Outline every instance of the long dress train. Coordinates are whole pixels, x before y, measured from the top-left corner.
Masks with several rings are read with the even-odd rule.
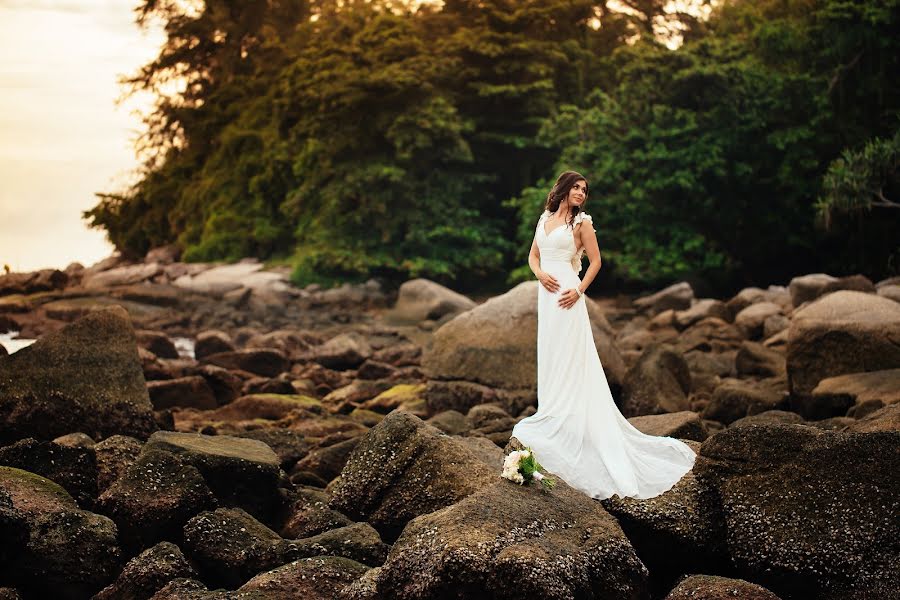
[[[560,285],[560,291],[553,293],[538,285],[537,386],[538,408],[535,414],[516,423],[512,433],[523,445],[531,447],[543,467],[593,498],[604,499],[614,495],[644,499],[656,496],[669,489],[692,468],[696,455],[690,447],[676,438],[646,435],[629,423],[616,407],[594,343],[584,297],[568,310],[558,306],[560,293],[578,285],[582,250],[577,254],[572,227],[562,224],[548,233],[543,229],[550,212],[545,211],[538,223],[536,237],[541,259],[541,268],[555,277]],[[576,223],[586,221],[585,226],[591,226],[589,215],[578,213]]]

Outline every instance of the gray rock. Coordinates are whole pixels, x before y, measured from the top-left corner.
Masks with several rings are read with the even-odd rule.
[[[230,588],[238,587],[254,576],[300,558],[289,542],[241,509],[227,509],[221,508],[214,511],[200,513],[188,521],[184,528],[184,548],[188,555],[198,566],[205,581]]]
[[[537,381],[536,357],[538,281],[531,281],[520,284],[511,290],[459,315],[439,328],[434,334],[431,346],[425,350],[421,364],[430,379],[469,381],[497,388],[533,390]],[[585,297],[595,343],[608,380],[613,388],[619,388],[625,373],[625,365],[614,343],[614,332],[597,304]],[[461,410],[453,405],[445,407]]]
[[[62,487],[38,475],[10,467],[0,467],[0,523],[7,520],[0,538],[9,535],[10,530],[24,529],[25,537],[0,568],[8,571],[13,583],[30,597],[70,599],[86,597],[96,592],[112,578],[119,566],[120,552],[115,524],[109,518],[80,509],[72,498]],[[1,509],[5,497],[6,510]]]
[[[900,432],[900,403],[886,406],[867,415],[861,418],[857,421],[848,425],[847,430],[855,432],[866,432],[889,431]]]
[[[127,315],[120,307],[95,312],[55,333],[47,334],[31,345],[0,361],[0,442],[28,437],[50,440],[66,433],[81,432],[98,439],[113,434],[124,434],[144,439],[157,428],[138,356],[136,340]]]
[[[216,396],[204,377],[196,375],[158,381],[151,381],[147,383],[148,391],[154,410],[161,410],[174,407],[193,408],[200,410],[216,409],[219,405]]]
[[[173,453],[198,469],[207,484],[221,504],[243,508],[256,517],[266,522],[270,521],[280,501],[277,487],[281,474],[279,457],[264,443],[256,440],[222,435],[216,436],[160,431],[151,436],[144,448],[144,452],[156,449]]]
[[[798,308],[804,303],[814,300],[819,297],[824,287],[830,283],[837,281],[837,278],[823,273],[818,273],[793,278],[788,287],[793,306]]]
[[[821,380],[812,391],[813,400],[817,405],[848,406],[859,405],[863,403],[876,401],[882,405],[900,403],[900,368],[858,373],[851,373]]]
[[[450,381],[428,380],[424,394],[429,411],[433,414],[448,410],[466,413],[473,407],[481,404],[492,403],[500,405],[510,414],[518,414],[527,407],[537,404],[536,389],[497,389],[484,385],[467,381]]]
[[[207,355],[201,360],[205,363],[210,364],[233,370],[241,370],[268,377],[274,377],[289,370],[291,364],[281,351],[266,349],[244,349]]]
[[[787,398],[782,394],[769,389],[761,385],[740,380],[732,380],[725,382],[716,389],[709,403],[703,410],[701,414],[703,418],[717,421],[728,424],[746,416],[772,410],[787,409]]]
[[[692,575],[684,579],[668,594],[664,600],[730,600],[737,597],[743,600],[780,600],[779,596],[759,585],[739,579],[734,579],[712,575]]]
[[[319,556],[319,557],[301,559],[255,577],[238,590],[238,594],[229,597],[242,600],[246,597],[241,594],[258,594],[247,599],[256,598],[270,600],[278,600],[286,598],[302,598],[306,600],[333,600],[340,597],[370,569],[366,566],[349,559],[338,557]]]
[[[138,330],[135,333],[139,345],[160,358],[175,359],[179,358],[178,352],[172,340],[162,332],[143,330]]]
[[[766,377],[784,376],[786,372],[785,358],[783,353],[755,342],[744,341],[735,358],[735,369],[738,375],[743,376],[752,375]]]
[[[386,317],[395,322],[408,323],[415,323],[429,319],[437,321],[458,314],[475,307],[476,303],[470,299],[441,285],[429,280],[420,278],[404,282],[399,288],[397,301],[392,310],[387,313]]]
[[[122,542],[132,550],[146,548],[164,540],[179,540],[183,526],[192,517],[200,512],[216,507],[216,500],[199,471],[180,457],[157,449],[145,449],[134,463],[100,496],[98,503],[100,511],[109,516],[117,523]]]
[[[121,477],[136,460],[140,454],[142,446],[140,440],[127,436],[116,435],[105,439],[94,445],[97,467],[97,481],[98,493],[102,493]]]
[[[169,542],[161,542],[143,552],[129,561],[115,581],[95,596],[92,600],[147,600],[172,580],[179,578],[188,578],[197,577],[197,574],[177,546]]]
[[[160,263],[150,263],[117,267],[109,270],[94,272],[90,270],[83,275],[82,286],[89,289],[106,288],[116,286],[134,284],[149,280],[163,272]]]
[[[809,419],[820,419],[844,414],[828,403],[824,406],[820,405],[812,395],[813,389],[824,379],[844,374],[900,368],[900,304],[876,295],[852,291],[837,291],[827,295],[796,312],[793,318],[789,334],[786,358],[792,409]]]
[[[291,505],[284,523],[279,532],[282,537],[289,539],[305,538],[317,535],[333,529],[344,527],[353,523],[347,516],[328,507],[329,495],[322,492],[314,492],[309,488],[299,488],[297,500]]]
[[[0,448],[0,465],[21,469],[44,477],[60,485],[73,497],[80,507],[91,509],[97,496],[97,466],[94,450],[90,448],[68,447],[51,442],[43,442],[28,438],[6,447]]]
[[[694,293],[689,283],[685,282],[679,282],[661,290],[649,296],[636,299],[633,304],[641,310],[648,311],[651,315],[655,315],[669,309],[677,310],[685,310],[691,307],[691,304],[694,299]]]
[[[756,425],[726,429],[704,442],[693,471],[701,482],[715,490],[720,499],[728,533],[728,554],[738,576],[754,581],[785,597],[813,597],[822,599],[891,597],[900,587],[900,573],[894,567],[900,559],[896,542],[900,537],[900,494],[900,432],[850,433],[828,432],[802,425]]]
[[[624,416],[629,417],[689,410],[688,394],[691,390],[691,376],[688,366],[681,354],[671,347],[659,345],[651,345],[643,352],[637,362],[626,374],[623,390],[621,410]]]
[[[766,320],[774,316],[782,315],[782,310],[780,306],[771,302],[759,302],[750,305],[739,312],[735,317],[734,322],[738,326],[745,336],[751,339],[758,339],[762,337]]]
[[[94,448],[95,442],[89,435],[79,432],[75,432],[54,438],[53,442],[61,446],[76,448]]]
[[[209,330],[198,333],[195,339],[194,352],[195,357],[198,361],[203,359],[210,355],[230,352],[235,350],[234,344],[230,337],[224,332],[216,330]]]
[[[648,598],[647,571],[616,521],[597,503],[559,480],[550,494],[532,486],[520,486],[495,476],[495,481],[449,507],[419,517],[410,522],[392,548],[387,560],[376,576],[378,594],[398,600],[438,598],[451,589],[457,599],[510,598],[528,597],[552,599],[585,598]]]
[[[670,580],[685,572],[728,569],[726,532],[723,514],[714,491],[696,478],[693,472],[689,472],[669,490],[653,498],[643,499],[615,496],[601,501],[604,508],[617,519],[633,546],[656,580]],[[700,444],[695,442],[690,444],[695,451],[699,450]]]
[[[361,439],[333,487],[330,506],[355,520],[367,520],[388,540],[394,539],[410,519],[456,502],[496,479],[498,472],[496,466],[483,464],[472,450],[408,413],[396,411],[387,416]]]
[[[360,441],[360,437],[352,437],[352,438],[311,450],[304,458],[297,463],[296,469],[313,473],[325,481],[330,481],[340,474],[351,454]]]
[[[674,319],[676,326],[680,329],[684,329],[701,320],[708,317],[716,317],[728,322],[732,319],[732,315],[724,303],[715,299],[702,299],[696,301],[687,309],[675,312]]]
[[[372,355],[373,351],[368,342],[359,334],[351,332],[339,334],[323,344],[311,350],[311,359],[327,368],[336,369],[351,369],[359,367],[362,363]]]
[[[450,435],[458,435],[463,434],[471,429],[471,424],[466,420],[465,415],[455,410],[445,410],[435,415],[426,421],[429,424]]]
[[[694,440],[700,442],[704,441],[709,434],[697,413],[693,411],[679,411],[679,412],[655,415],[648,415],[629,418],[629,422],[640,431],[648,435],[672,437],[684,440]]]
[[[740,418],[730,423],[729,428],[752,425],[771,424],[801,424],[805,422],[802,417],[796,413],[790,411],[778,410],[768,410],[759,413]]]

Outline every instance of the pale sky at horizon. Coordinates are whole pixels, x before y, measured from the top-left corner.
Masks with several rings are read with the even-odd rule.
[[[0,0],[0,267],[7,263],[17,272],[49,267],[63,268],[75,260],[87,266],[109,255],[113,250],[101,231],[87,229],[80,213],[98,203],[93,192],[115,192],[124,189],[138,163],[133,150],[134,140],[143,127],[139,117],[130,113],[137,108],[147,109],[150,99],[145,96],[116,107],[115,102],[124,89],[117,83],[118,76],[131,74],[155,56],[164,38],[161,29],[144,32],[134,25],[131,0]]]

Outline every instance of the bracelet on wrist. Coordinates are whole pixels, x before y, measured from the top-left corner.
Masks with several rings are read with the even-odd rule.
[[[582,297],[584,294],[585,293],[581,291],[580,288],[576,287],[575,289],[579,297]]]

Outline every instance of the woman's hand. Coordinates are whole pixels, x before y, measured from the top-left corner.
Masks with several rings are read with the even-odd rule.
[[[561,308],[568,309],[572,307],[578,300],[581,297],[576,289],[572,288],[565,291],[561,296],[558,302]]]
[[[539,281],[549,292],[554,293],[559,290],[560,286],[557,280],[551,275],[543,271],[539,271],[537,275]]]

